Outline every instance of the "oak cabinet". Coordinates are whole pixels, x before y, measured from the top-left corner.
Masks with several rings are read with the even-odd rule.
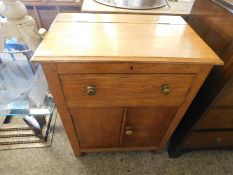
[[[34,56],[33,61],[41,63],[54,98],[69,140],[76,156],[81,156],[82,153],[89,152],[141,150],[151,150],[157,152],[162,150],[176,127],[214,64],[221,65],[221,61],[184,21],[181,17],[167,16],[121,15],[83,14],[59,14]]]

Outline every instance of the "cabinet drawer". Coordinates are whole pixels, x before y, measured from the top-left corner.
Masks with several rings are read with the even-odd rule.
[[[233,132],[221,132],[217,131],[219,132],[193,132],[184,145],[184,147],[188,149],[191,148],[214,148],[229,147],[233,147]]]
[[[197,127],[197,129],[230,129],[232,128],[233,130],[233,109],[211,109],[205,116],[200,122]]]
[[[97,75],[93,74],[77,74],[73,75],[61,75],[60,78],[64,93],[68,106],[72,107],[79,106],[147,106],[162,105],[179,106],[184,99],[188,91],[195,76],[194,74],[127,74],[101,74]],[[88,95],[89,87],[92,87],[91,91]]]

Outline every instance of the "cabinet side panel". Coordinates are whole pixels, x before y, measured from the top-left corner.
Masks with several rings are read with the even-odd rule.
[[[49,64],[42,64],[43,70],[44,72],[49,85],[50,90],[52,93],[61,119],[64,127],[66,131],[69,141],[72,147],[73,151],[76,156],[81,156],[81,154],[77,137],[73,126],[73,122],[69,111],[65,101],[60,82],[58,74],[56,68],[55,64],[51,63],[47,63]]]
[[[201,86],[205,80],[213,66],[211,65],[203,65],[193,82],[189,92],[186,97],[186,98],[177,112],[166,132],[160,143],[158,150],[159,153],[164,147],[167,143],[169,139],[178,125],[182,118],[185,113],[190,105],[193,99],[199,90]]]

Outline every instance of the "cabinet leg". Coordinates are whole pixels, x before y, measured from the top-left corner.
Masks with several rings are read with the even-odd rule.
[[[75,152],[75,156],[78,158],[83,157],[84,153],[80,152],[76,153]]]
[[[169,157],[172,158],[178,158],[182,153],[183,155],[183,150],[181,148],[177,148],[170,146],[169,146],[167,150],[168,152]]]
[[[169,157],[172,158],[176,158],[180,157],[183,153],[184,152],[180,150],[176,152],[168,152]]]
[[[152,153],[157,154],[159,153],[157,149],[155,150],[151,150]]]
[[[157,151],[153,150],[151,151],[153,154],[157,154]]]

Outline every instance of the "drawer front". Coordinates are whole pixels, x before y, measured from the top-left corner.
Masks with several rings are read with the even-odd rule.
[[[201,119],[200,123],[198,123],[197,129],[233,129],[233,109],[212,109]]]
[[[189,149],[200,148],[214,148],[229,147],[233,147],[233,132],[221,132],[217,131],[219,132],[193,132],[184,145],[184,148]]]
[[[138,146],[138,147],[145,146],[143,147],[152,146],[158,146],[167,129],[177,110],[177,107],[130,107],[132,108],[128,108],[125,121],[123,135],[123,146],[127,147]]]
[[[60,78],[64,93],[68,106],[72,107],[79,106],[152,106],[157,105],[168,106],[179,106],[185,98],[188,91],[195,76],[195,74],[129,74],[131,75],[123,74],[101,74],[97,75],[93,74],[77,74],[75,75],[61,75]]]

